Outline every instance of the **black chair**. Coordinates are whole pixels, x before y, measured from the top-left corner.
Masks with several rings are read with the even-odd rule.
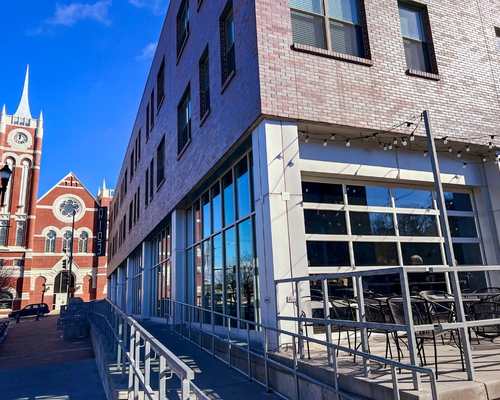
[[[473,293],[476,294],[483,295],[487,295],[485,296],[481,296],[482,300],[486,301],[493,298],[498,297],[500,296],[500,288],[498,287],[486,287],[474,291]],[[489,297],[488,294],[492,294]]]
[[[368,297],[365,301],[365,316],[367,322],[386,323],[391,323],[388,311],[386,306],[385,308],[382,302]],[[385,358],[388,358],[389,355],[392,360],[393,356],[390,340],[390,332],[381,328],[369,328],[368,331],[368,339],[374,333],[381,334],[385,335],[386,340],[385,351]],[[370,353],[371,353],[370,345],[368,340],[368,345]]]
[[[496,319],[500,318],[500,302],[488,300],[473,304],[472,308],[473,312],[473,316],[474,320],[479,320]],[[494,325],[490,326],[482,326],[474,328],[476,335],[488,339],[493,340],[500,337],[500,325]]]
[[[434,363],[436,375],[436,379],[438,379],[439,373],[438,365],[437,342],[437,338],[441,337],[449,332],[449,330],[437,331],[432,330],[428,331],[422,331],[416,332],[415,336],[417,341],[417,348],[418,356],[422,365],[427,366],[427,361],[425,351],[425,341],[431,341],[434,349]],[[413,321],[415,325],[433,325],[441,322],[433,319],[429,302],[421,297],[414,296],[410,298],[413,317]],[[394,323],[405,325],[404,303],[402,297],[393,297],[386,300]],[[400,362],[399,355],[402,352],[399,340],[407,338],[407,334],[400,335],[398,332],[395,332],[395,340],[398,353],[398,359]],[[458,336],[458,346],[463,370],[465,369],[462,350],[459,335]],[[450,309],[447,313],[451,313]]]

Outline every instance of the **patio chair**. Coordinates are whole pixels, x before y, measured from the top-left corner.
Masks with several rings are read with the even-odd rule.
[[[474,320],[479,320],[496,319],[500,318],[500,302],[492,301],[488,300],[473,304],[472,308],[473,312],[473,316]],[[482,326],[474,328],[476,335],[488,339],[493,340],[500,337],[500,325],[494,325],[490,326]]]
[[[482,300],[487,301],[493,298],[500,297],[500,288],[498,287],[486,287],[474,291],[473,294],[486,295],[491,294],[491,296],[488,296],[482,297]]]
[[[389,323],[391,322],[389,317],[381,302],[380,302],[375,299],[369,299],[366,299],[365,306],[365,311],[366,321],[370,322],[385,323]],[[392,360],[393,356],[392,349],[390,343],[390,332],[381,328],[369,328],[368,331],[368,339],[373,333],[385,335],[386,340],[385,349],[385,358],[387,359],[389,355]],[[368,340],[368,345],[369,351],[371,354],[370,343]]]
[[[420,331],[415,333],[417,344],[417,348],[418,356],[422,365],[427,366],[427,361],[425,351],[425,341],[431,341],[434,349],[434,363],[436,375],[436,379],[438,379],[439,373],[438,365],[437,342],[437,338],[441,337],[450,331],[448,330],[439,331],[431,330],[429,331]],[[414,296],[410,298],[413,317],[413,321],[415,325],[433,325],[440,321],[434,321],[430,310],[430,306],[428,301],[421,297]],[[402,297],[393,297],[386,300],[394,323],[399,324],[406,325],[404,313],[404,303]],[[398,353],[398,359],[400,362],[399,355],[402,352],[399,343],[401,339],[407,339],[407,334],[400,335],[398,332],[395,332],[395,340]],[[459,335],[457,335],[458,339],[458,346],[463,370],[465,368],[462,349]]]

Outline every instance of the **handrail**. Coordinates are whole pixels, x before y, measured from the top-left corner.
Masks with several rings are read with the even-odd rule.
[[[193,382],[195,375],[192,369],[153,336],[133,318],[127,315],[109,300],[105,299],[91,303],[89,315],[91,324],[98,325],[91,317],[96,317],[105,322],[105,328],[111,335],[104,335],[105,338],[111,336],[113,340],[113,354],[116,349],[117,364],[122,373],[125,374],[125,367],[128,366],[129,379],[128,392],[129,398],[137,399],[141,391],[149,400],[165,400],[167,392],[166,386],[168,375],[173,373],[181,383],[181,400],[194,398],[206,400],[210,399]],[[158,390],[153,389],[151,385],[151,363],[154,354],[158,360],[159,364],[158,383]],[[97,310],[101,306],[108,308],[104,313]],[[144,351],[140,350],[144,347]]]
[[[275,365],[294,374],[296,383],[296,392],[298,393],[299,378],[333,390],[342,398],[347,399],[351,397],[342,391],[339,387],[336,353],[340,351],[355,355],[366,361],[371,361],[390,366],[394,398],[399,400],[399,381],[397,370],[404,370],[414,373],[428,376],[433,400],[438,400],[436,380],[433,369],[406,364],[368,353],[315,338],[305,336],[300,333],[287,331],[279,328],[269,327],[258,322],[246,320],[209,309],[174,300],[166,299],[170,304],[168,316],[172,325],[176,325],[178,321],[188,325],[189,331],[187,336],[181,329],[178,333],[197,345],[202,349],[210,353],[215,357],[246,375],[252,380],[264,386],[270,391],[268,365]],[[298,359],[297,344],[306,341],[324,346],[333,357],[331,365],[334,370],[334,388],[303,373],[298,370]],[[291,337],[293,348],[293,368],[270,358],[268,347],[268,332]],[[250,365],[245,372],[231,364],[231,347],[237,347],[247,352],[249,361],[251,355],[264,360],[265,374],[265,382],[260,382],[256,376],[252,376]],[[250,349],[250,340],[249,329],[250,325],[263,333],[264,348],[262,353]],[[195,342],[191,337],[192,326],[198,327],[199,331],[212,336],[212,347],[211,351],[205,348],[201,342]],[[240,326],[246,326],[247,338],[245,342],[231,340],[231,321],[235,321]],[[229,360],[217,356],[214,349],[214,338],[228,342]],[[215,333],[215,326],[214,322],[216,316],[226,322],[227,339]],[[211,330],[203,329],[203,314],[211,314],[210,322]],[[199,311],[200,321],[193,322],[193,312],[187,312],[183,310]],[[176,305],[181,307],[180,316],[176,312]]]

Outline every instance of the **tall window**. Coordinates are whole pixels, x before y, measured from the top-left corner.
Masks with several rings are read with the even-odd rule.
[[[200,119],[202,119],[207,115],[210,110],[210,90],[209,67],[209,52],[207,47],[203,53],[200,59],[199,64],[199,77],[200,109]]]
[[[163,60],[160,66],[157,76],[157,109],[159,109],[164,100],[165,94],[165,60]]]
[[[150,173],[149,178],[149,201],[151,202],[154,196],[154,158],[153,158],[150,163],[150,167],[149,169]],[[146,190],[148,190],[147,187]]]
[[[187,302],[240,318],[254,321],[258,319],[256,254],[255,249],[253,195],[251,172],[251,154],[247,154],[218,179],[214,180],[206,192],[188,209],[186,214],[188,287]]]
[[[71,247],[72,241],[72,235],[71,231],[67,231],[63,234],[62,247],[62,252],[69,252]]]
[[[147,168],[145,174],[145,187],[144,194],[145,206],[147,207],[149,203],[149,168]]]
[[[180,6],[177,16],[177,56],[179,56],[183,49],[189,34],[189,0],[183,0]]]
[[[25,246],[26,244],[26,221],[19,221],[17,222],[16,231],[16,246]]]
[[[156,153],[157,168],[156,183],[157,188],[162,184],[165,179],[165,137],[163,137],[158,146]]]
[[[427,10],[424,6],[415,6],[403,2],[399,2],[399,9],[401,28],[405,52],[406,61],[408,69],[413,70],[431,73],[437,73],[437,69],[434,62],[433,57],[432,45]]]
[[[88,243],[89,235],[86,231],[82,231],[79,237],[78,250],[79,253],[87,253],[88,251]]]
[[[155,124],[155,115],[154,98],[155,100],[154,88],[151,93],[150,102],[151,106],[150,107],[150,129],[152,130]]]
[[[182,152],[188,144],[191,138],[191,101],[190,86],[188,85],[178,106],[177,112],[178,124],[178,129],[177,133],[178,139],[178,155]]]
[[[51,230],[46,234],[45,243],[45,252],[50,253],[54,253],[55,251],[55,247],[56,239],[57,235],[55,231]]]
[[[170,224],[168,223],[161,227],[158,233],[154,235],[152,242],[151,262],[152,268],[151,278],[152,294],[152,307],[153,315],[159,317],[163,317],[168,309],[168,300],[171,296],[171,255],[172,251],[171,232]]]
[[[150,104],[148,103],[146,107],[146,113],[145,117],[146,123],[146,143],[149,139],[150,135],[150,123],[149,119],[150,111]]]
[[[363,58],[369,58],[366,31],[366,25],[362,0],[288,0],[291,8],[291,15],[293,38],[294,43],[302,44]]]
[[[9,221],[5,220],[1,220],[0,223],[0,246],[7,246],[8,240],[8,233]]]
[[[233,15],[232,0],[229,0],[220,18],[219,24],[220,26],[220,35],[221,57],[222,84],[225,84],[228,79],[234,74],[235,70],[235,29]]]

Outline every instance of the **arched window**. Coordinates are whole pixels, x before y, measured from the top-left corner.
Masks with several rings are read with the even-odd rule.
[[[18,221],[16,227],[16,246],[23,246],[23,248],[26,244],[26,221]]]
[[[88,242],[89,234],[85,231],[84,231],[80,234],[79,241],[78,252],[81,253],[87,253],[88,251]]]
[[[69,279],[69,271],[63,271],[59,272],[54,281],[54,293],[67,293],[68,291]],[[71,274],[71,282],[74,288],[75,278],[74,274]]]
[[[11,293],[7,291],[3,290],[5,291],[0,290],[0,310],[3,309],[12,309],[13,297]]]
[[[57,235],[55,231],[51,230],[46,234],[45,245],[45,252],[52,253],[56,252],[55,251],[55,247],[56,237]]]
[[[67,231],[63,234],[62,251],[65,252],[70,251],[72,239],[72,235],[71,231]]]

